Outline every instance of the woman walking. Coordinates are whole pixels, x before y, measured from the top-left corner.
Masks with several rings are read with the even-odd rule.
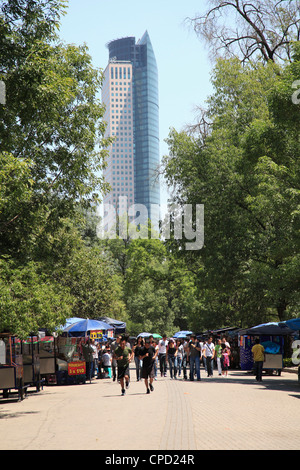
[[[176,380],[177,370],[176,364],[177,358],[177,352],[178,354],[177,347],[173,339],[171,338],[167,347],[166,356],[166,358],[169,363],[170,373],[171,379],[175,378]]]
[[[144,345],[143,338],[139,336],[137,339],[136,344],[135,344],[133,349],[134,351],[134,355],[136,370],[136,376],[138,382],[140,379],[140,375],[142,364],[141,358],[140,360],[141,351]]]
[[[226,377],[227,377],[229,365],[230,365],[229,354],[230,356],[230,348],[228,348],[223,342],[222,345],[222,372],[223,370],[222,375]]]
[[[177,340],[176,344],[177,346],[177,351],[176,364],[176,368],[178,373],[178,377],[182,376],[181,375],[181,372],[182,366],[184,349],[181,340]]]

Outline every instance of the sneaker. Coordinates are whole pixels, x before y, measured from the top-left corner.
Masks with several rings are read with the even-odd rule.
[[[125,389],[123,389],[122,392],[122,396],[126,395],[125,394]]]
[[[150,394],[150,390],[151,389],[147,388],[147,392],[145,393]]]
[[[152,384],[150,384],[150,389],[153,393],[154,389],[154,388]]]

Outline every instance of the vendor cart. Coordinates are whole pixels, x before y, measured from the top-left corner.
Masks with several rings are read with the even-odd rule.
[[[47,384],[52,382],[55,376],[56,370],[56,357],[55,336],[44,336],[39,339],[39,347],[40,369],[40,374],[43,381]]]
[[[86,363],[83,358],[82,349],[82,344],[85,340],[85,338],[79,337],[67,337],[59,336],[55,343],[56,373],[56,385],[67,385],[85,383],[86,381]]]
[[[39,342],[39,337],[32,335],[26,340],[21,342],[22,348],[21,348],[23,360],[23,369],[24,373],[23,378],[24,384],[27,388],[31,387],[35,387],[37,392],[41,390],[42,380],[40,370]]]
[[[26,390],[23,379],[24,373],[23,364],[23,360],[21,352],[21,342],[15,336],[1,332],[0,337],[0,390],[2,390],[3,398],[8,398],[10,394],[16,391],[18,395],[18,400],[23,400],[25,396]]]
[[[290,328],[279,326],[279,324],[274,322],[270,323],[263,324],[244,330],[240,330],[238,334],[238,339],[240,351],[240,364],[241,370],[252,371],[254,367],[254,363],[252,353],[252,348],[255,343],[255,339],[259,337],[260,341],[265,350],[265,360],[263,364],[263,371],[269,374],[276,373],[279,377],[283,368],[284,337],[294,333]]]

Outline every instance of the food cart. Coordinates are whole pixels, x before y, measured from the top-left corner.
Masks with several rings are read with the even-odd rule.
[[[88,377],[87,376],[88,368],[84,357],[83,346],[86,342],[87,338],[95,340],[95,342],[102,342],[105,334],[105,338],[113,338],[113,334],[114,330],[112,326],[104,322],[91,319],[86,319],[73,323],[69,324],[58,337],[56,343],[56,374],[57,384],[72,384],[85,383]]]
[[[8,398],[9,394],[15,390],[18,394],[18,400],[23,400],[26,392],[26,387],[23,379],[24,375],[23,360],[21,349],[22,349],[21,342],[13,335],[6,333],[0,333],[0,390],[2,390],[3,398]]]
[[[56,357],[55,336],[45,336],[40,338],[39,339],[39,349],[40,369],[40,373],[42,380],[44,380],[46,384],[50,383],[54,380],[56,369]]]
[[[261,343],[265,349],[265,360],[263,364],[263,370],[270,374],[274,372],[278,375],[281,375],[281,371],[283,367],[284,336],[293,334],[293,330],[276,322],[265,323],[254,327],[239,331],[238,336],[238,340],[240,351],[240,362],[241,370],[252,371],[254,366],[252,352],[252,348],[255,343],[255,338],[259,337]]]
[[[29,338],[21,342],[22,347],[21,348],[23,360],[23,369],[24,373],[23,378],[24,384],[26,388],[31,387],[35,387],[36,391],[40,391],[42,383],[42,379],[40,371],[40,358],[39,337],[31,334]]]
[[[85,337],[73,337],[59,336],[56,341],[55,347],[56,367],[56,385],[67,385],[85,383],[86,381],[86,364],[83,358],[82,349],[82,345],[85,341]]]

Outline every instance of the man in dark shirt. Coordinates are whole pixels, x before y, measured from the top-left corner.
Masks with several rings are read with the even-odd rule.
[[[149,395],[150,391],[154,391],[153,383],[154,377],[154,363],[159,350],[155,351],[155,348],[151,345],[150,340],[146,339],[145,345],[141,350],[139,358],[143,360],[143,364],[141,372],[141,377],[145,379],[146,393]]]
[[[129,388],[129,382],[130,378],[129,365],[131,361],[133,356],[133,352],[130,348],[126,346],[126,339],[122,337],[119,347],[116,348],[114,352],[114,358],[116,359],[118,367],[118,379],[120,382],[123,397],[125,394],[124,380],[125,378],[126,388]]]
[[[194,381],[194,373],[196,373],[197,377],[197,381],[201,381],[200,368],[201,350],[201,346],[198,340],[197,339],[196,335],[192,335],[189,344],[189,351],[190,373],[190,381]]]

